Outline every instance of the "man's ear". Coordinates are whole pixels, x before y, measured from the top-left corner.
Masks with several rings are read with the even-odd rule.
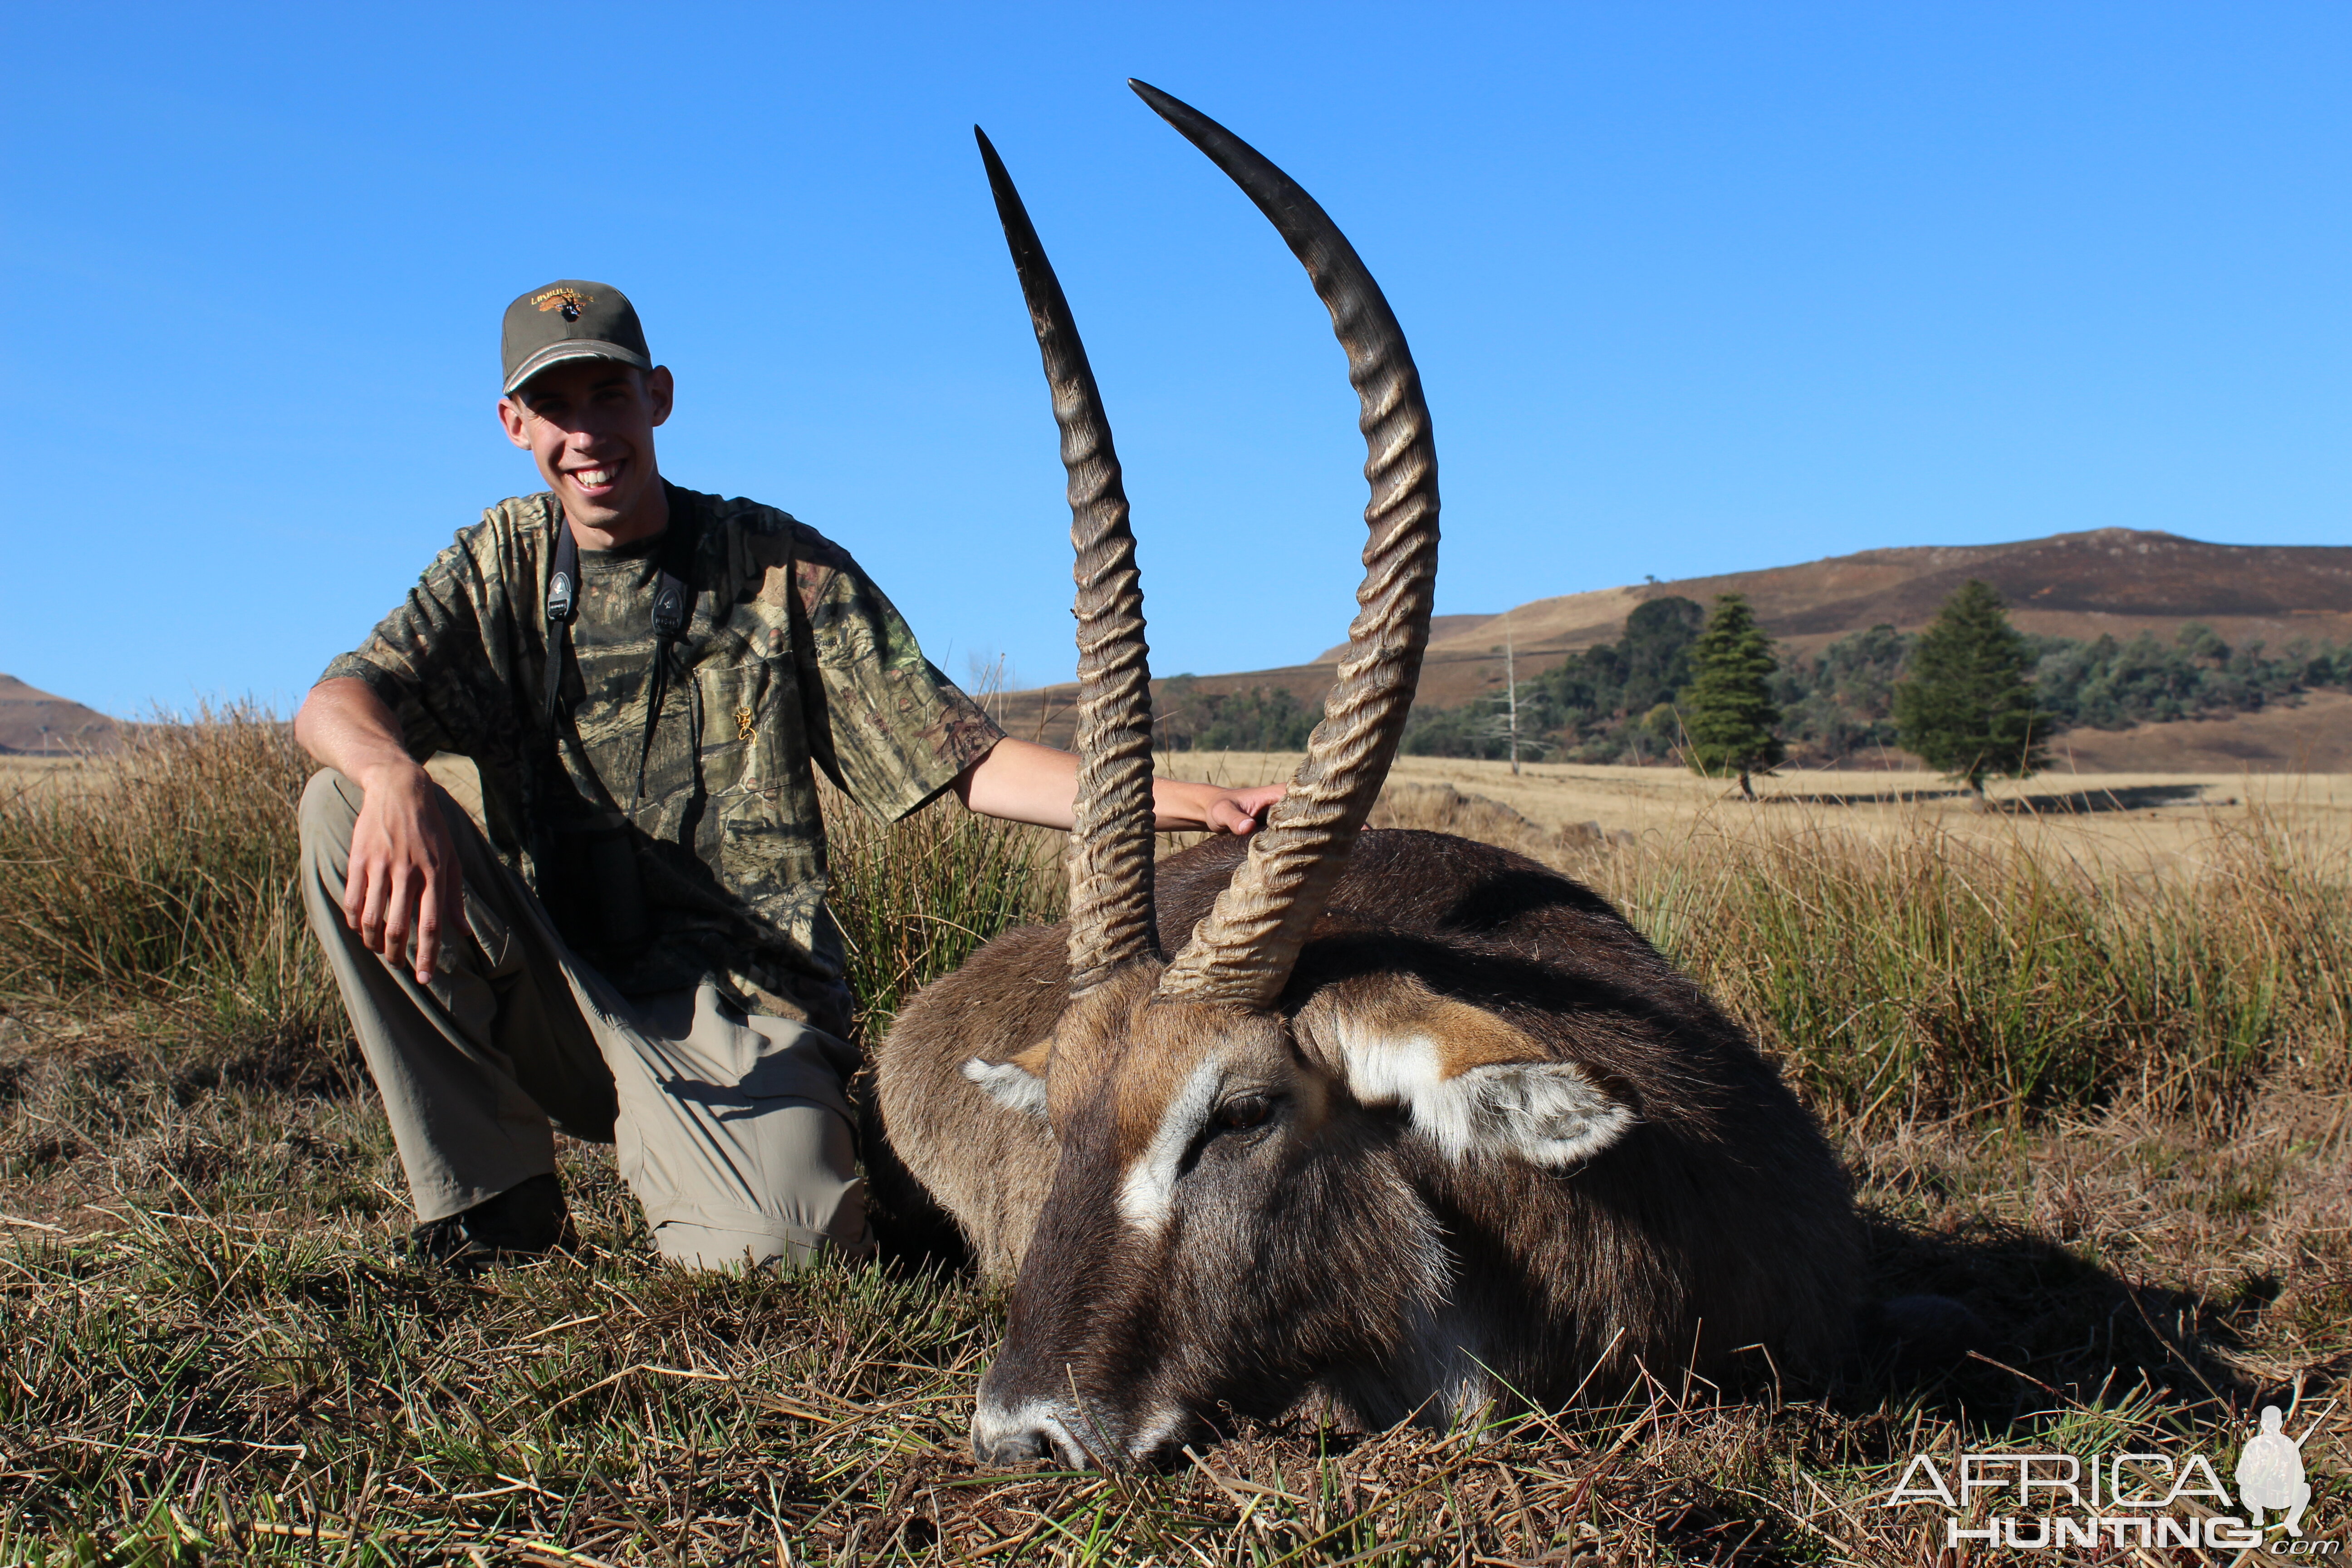
[[[1050,1069],[1051,1044],[1050,1037],[1002,1062],[991,1062],[978,1057],[968,1060],[961,1070],[964,1077],[985,1090],[999,1104],[1045,1122],[1048,1115],[1047,1076]]]
[[[526,415],[519,398],[509,394],[499,399],[498,412],[501,426],[511,444],[521,449],[530,450],[530,438],[526,426]]]
[[[1370,976],[1328,986],[1310,1000],[1294,1024],[1304,1048],[1365,1105],[1395,1105],[1406,1110],[1413,1128],[1454,1159],[1482,1153],[1504,1154],[1555,1169],[1587,1160],[1619,1141],[1634,1123],[1633,1111],[1574,1063],[1560,1059],[1538,1040],[1497,1014],[1439,994],[1407,976]]]
[[[667,366],[657,366],[645,374],[644,384],[650,408],[650,424],[655,426],[662,426],[673,412],[675,389],[673,374]]]

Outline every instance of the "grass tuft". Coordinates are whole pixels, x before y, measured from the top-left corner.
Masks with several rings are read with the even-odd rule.
[[[2010,1118],[2101,1106],[2128,1097],[2198,1116],[2228,1115],[2270,1074],[2292,1067],[2316,1082],[2350,1061],[2340,955],[2352,952],[2352,871],[2344,848],[2257,813],[2241,826],[2217,824],[2191,871],[2162,875],[2074,857],[2058,835],[2032,823],[2005,839],[1962,838],[1921,817],[1891,840],[1842,829],[1821,818],[1783,828],[1602,856],[1582,868],[1654,941],[1751,1028],[1827,1115],[1890,1125],[1923,1117]]]
[[[1013,925],[1055,922],[1066,913],[1067,889],[1062,858],[1064,836],[974,816],[946,796],[897,824],[880,825],[836,791],[820,783],[834,890],[830,903],[846,941],[849,982],[857,1001],[862,1033],[876,1037],[919,985],[957,967],[987,939]]]
[[[225,1026],[290,1027],[312,1034],[341,1025],[333,985],[306,926],[298,890],[293,809],[313,765],[293,742],[289,728],[249,704],[130,728],[118,750],[89,758],[60,785],[0,796],[0,995],[80,1008],[146,1004]]]

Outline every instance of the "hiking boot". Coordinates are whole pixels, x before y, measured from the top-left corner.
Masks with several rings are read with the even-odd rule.
[[[579,1246],[557,1177],[551,1173],[533,1177],[468,1209],[418,1226],[410,1234],[408,1253],[418,1261],[443,1266],[463,1277],[494,1266],[531,1261],[553,1250],[574,1251]]]

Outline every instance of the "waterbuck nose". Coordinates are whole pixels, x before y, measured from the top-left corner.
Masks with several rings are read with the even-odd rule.
[[[1046,1402],[1032,1400],[1008,1406],[983,1395],[975,1410],[971,1432],[973,1452],[981,1463],[994,1466],[1010,1466],[1056,1457],[1071,1468],[1085,1468],[1089,1461],[1083,1448],[1072,1439],[1059,1412]]]
[[[1031,1462],[1046,1457],[1049,1446],[1045,1432],[1036,1428],[989,1431],[976,1421],[972,1428],[971,1442],[976,1459],[982,1464],[993,1467],[1009,1467]]]

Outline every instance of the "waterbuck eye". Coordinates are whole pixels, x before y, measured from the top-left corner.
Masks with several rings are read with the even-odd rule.
[[[1226,1100],[1215,1111],[1213,1120],[1219,1130],[1240,1131],[1255,1127],[1265,1121],[1273,1112],[1274,1103],[1270,1096],[1246,1095]]]

